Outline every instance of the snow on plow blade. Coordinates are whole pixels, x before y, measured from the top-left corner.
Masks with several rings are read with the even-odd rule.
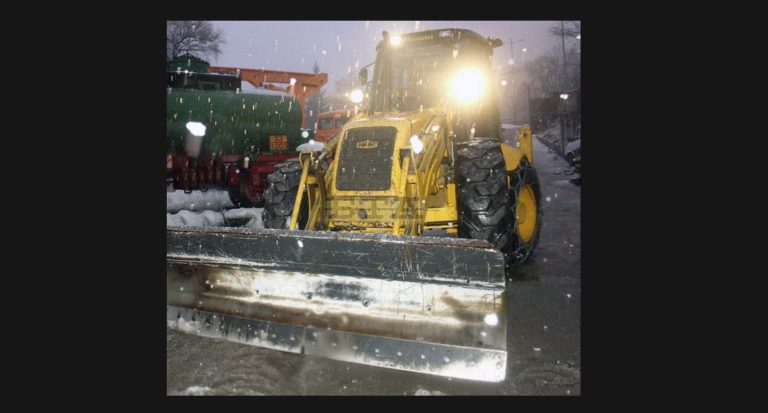
[[[169,228],[167,232],[167,317],[169,327],[198,335],[290,352],[321,356],[344,361],[444,376],[494,382],[503,381],[506,375],[506,311],[503,255],[484,241],[463,239],[304,231],[260,230],[237,228]]]

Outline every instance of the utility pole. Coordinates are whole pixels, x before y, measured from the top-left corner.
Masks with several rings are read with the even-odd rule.
[[[528,80],[526,84],[527,88],[527,98],[528,118],[528,123],[529,127],[533,127],[530,125],[533,125],[531,118],[530,99],[530,83]]]
[[[510,80],[511,100],[511,105],[513,120],[515,123],[517,120],[516,114],[515,95],[515,89],[514,84],[516,79],[516,75],[513,67],[510,67],[510,72],[512,75],[512,79]],[[511,55],[509,63],[512,66],[514,65],[514,44],[525,40],[522,38],[514,41],[510,38]]]
[[[567,69],[566,62],[565,37],[564,21],[561,21],[561,38],[562,42],[563,64],[563,85],[561,93],[565,93],[567,86]],[[565,111],[565,101],[561,102],[563,109],[561,115],[560,123],[561,133],[561,152],[564,156],[565,152],[565,118],[566,116]]]
[[[518,40],[514,41],[510,38],[509,41],[510,41],[511,53],[510,64],[513,64],[514,62],[514,43],[518,43],[524,41],[524,39],[522,38]]]

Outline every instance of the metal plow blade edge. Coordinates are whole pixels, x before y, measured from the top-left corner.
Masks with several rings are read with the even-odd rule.
[[[506,375],[506,311],[503,255],[484,241],[450,238],[395,236],[390,235],[232,228],[169,228],[167,232],[167,317],[169,327],[194,334],[289,352],[316,355],[343,361],[451,377],[494,382],[503,381]]]

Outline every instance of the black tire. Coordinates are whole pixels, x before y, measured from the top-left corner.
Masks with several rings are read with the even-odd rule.
[[[510,231],[512,235],[509,242],[507,250],[502,250],[505,254],[505,260],[508,266],[513,264],[525,262],[532,256],[538,244],[540,236],[543,213],[541,201],[541,191],[536,169],[530,165],[526,159],[522,159],[518,168],[510,174],[510,188],[509,193],[511,201],[513,224]],[[526,242],[520,235],[517,224],[515,221],[517,201],[521,190],[524,186],[528,186],[532,189],[536,206],[536,221],[533,234],[530,240]]]
[[[463,238],[484,239],[501,251],[508,243],[508,221],[510,217],[509,197],[507,193],[507,182],[504,159],[500,147],[499,141],[488,139],[459,144],[457,149],[456,172],[457,192],[459,216],[458,235]]]
[[[268,186],[264,193],[265,202],[262,217],[265,228],[286,229],[289,227],[289,219],[292,215],[298,187],[301,178],[302,168],[297,158],[275,165],[274,171],[267,176],[268,182]],[[308,204],[305,197],[298,218],[298,229],[302,229],[305,227],[308,215]]]
[[[456,171],[457,192],[459,216],[458,235],[463,238],[484,239],[504,254],[508,272],[512,265],[525,261],[530,257],[538,242],[541,219],[540,194],[536,172],[523,160],[520,167],[510,175],[511,187],[507,186],[507,173],[499,142],[494,139],[485,139],[459,144],[457,148]],[[522,182],[531,185],[536,199],[538,215],[534,234],[529,243],[524,242],[518,232],[515,220],[515,207]]]
[[[239,192],[239,202],[240,208],[251,208],[255,206],[251,202],[247,192],[250,185],[250,178],[247,182],[241,177],[240,183],[237,189]]]
[[[229,197],[230,200],[234,207],[235,208],[240,208],[241,206],[241,194],[239,186],[228,186],[227,190]]]

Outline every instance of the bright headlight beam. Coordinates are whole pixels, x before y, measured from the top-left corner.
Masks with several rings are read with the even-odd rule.
[[[470,103],[475,101],[485,92],[485,82],[482,73],[476,69],[463,69],[457,73],[451,84],[451,95],[463,102]]]
[[[401,44],[401,37],[398,35],[394,35],[389,38],[390,45],[395,47]]]
[[[206,130],[206,126],[199,122],[187,122],[186,127],[194,136],[201,137],[205,135]]]
[[[350,100],[354,103],[358,103],[362,102],[363,98],[363,94],[362,90],[358,89],[356,89],[350,92]]]

